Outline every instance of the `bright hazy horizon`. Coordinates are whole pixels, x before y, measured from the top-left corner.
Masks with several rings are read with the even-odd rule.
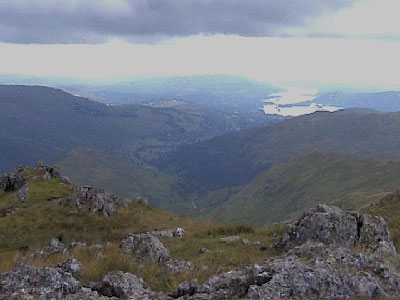
[[[400,5],[398,1],[388,0],[331,1],[327,2],[313,1],[292,1],[290,5],[281,6],[278,1],[221,1],[130,1],[89,1],[81,2],[70,0],[56,1],[43,0],[29,1],[7,1],[0,2],[0,74],[8,74],[49,77],[58,76],[92,80],[101,79],[119,80],[134,76],[185,75],[220,74],[241,75],[275,84],[304,85],[317,88],[322,85],[341,85],[392,90],[400,89],[400,78],[397,73],[400,68],[400,20],[397,15]]]

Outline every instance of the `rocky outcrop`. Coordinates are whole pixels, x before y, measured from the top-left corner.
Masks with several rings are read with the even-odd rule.
[[[391,257],[395,256],[396,252],[392,242],[385,222],[382,218],[350,212],[345,212],[337,208],[320,205],[307,212],[293,224],[275,247],[284,253],[280,257],[268,259],[264,264],[242,267],[214,276],[200,286],[190,289],[188,283],[182,283],[177,292],[170,294],[179,300],[234,299],[260,300],[307,299],[313,300],[322,299],[339,299],[364,298],[400,299],[400,275],[389,263]]]
[[[16,197],[21,201],[26,201],[29,190],[29,188],[26,177],[26,170],[23,166],[19,166],[14,173],[7,173],[0,177],[0,189],[6,192],[15,192]],[[67,184],[71,184],[68,178],[60,174],[58,167],[48,166],[43,165],[42,163],[38,163],[31,171],[36,175],[31,177],[34,179],[41,178],[45,180],[48,180],[52,178],[58,178],[62,183]]]
[[[126,253],[134,256],[137,260],[141,260],[145,258],[149,258],[155,261],[161,262],[170,260],[170,255],[168,250],[161,242],[157,237],[151,234],[130,234],[125,238],[121,241],[120,246],[121,250]]]
[[[321,299],[332,300],[364,298],[391,299],[400,299],[400,272],[390,264],[396,253],[385,222],[382,218],[353,212],[346,212],[334,207],[320,205],[305,213],[292,225],[274,247],[281,251],[280,256],[271,258],[263,263],[240,267],[211,277],[201,285],[195,280],[179,284],[177,290],[168,296],[151,290],[142,279],[133,274],[116,271],[108,273],[102,280],[84,286],[76,277],[82,268],[76,259],[70,259],[53,267],[39,267],[23,264],[7,273],[0,274],[0,299],[107,299],[149,299],[164,300],[172,298],[182,300],[230,300],[235,299],[256,300]],[[171,272],[193,269],[193,264],[185,260],[172,259],[168,250],[154,234],[131,234],[122,240],[120,246],[121,250],[133,256],[138,261],[148,258],[160,263],[161,267]],[[43,257],[68,250],[80,244],[74,243],[66,246],[58,239],[52,239],[49,245],[39,251],[36,257]],[[93,249],[102,249],[101,245],[93,245]]]
[[[264,299],[268,300],[277,299],[347,299],[351,297],[371,297],[380,296],[384,297],[388,295],[382,287],[381,278],[359,269],[352,271],[339,269],[335,268],[335,264],[331,261],[321,260],[316,264],[311,262],[308,264],[302,263],[297,256],[285,256],[285,257],[273,260],[267,264],[261,266],[260,272],[255,276],[255,283],[250,286],[245,299]],[[386,283],[389,290],[395,289],[396,294],[399,291],[396,283],[392,284],[389,279]],[[349,253],[345,253],[344,257],[350,259],[355,258]],[[400,277],[394,276],[391,280],[398,281]]]
[[[45,165],[40,161],[36,163],[34,170],[38,172],[41,179],[48,180],[49,180],[53,178],[58,178],[60,182],[66,184],[70,185],[71,184],[68,178],[68,177],[62,175],[58,166],[49,166]]]
[[[66,299],[68,295],[76,294],[82,291],[82,286],[78,280],[73,277],[71,273],[65,272],[60,268],[54,267],[35,267],[35,266],[23,264],[7,273],[0,274],[0,299],[53,299]]]
[[[308,241],[320,242],[328,246],[338,246],[347,247],[360,246],[366,251],[376,252],[393,256],[397,254],[390,237],[386,222],[382,217],[365,215],[355,212],[346,212],[336,207],[332,207],[325,205],[319,205],[303,214],[289,229],[275,246],[276,248],[286,250],[302,244]]]
[[[346,248],[333,249],[325,247],[322,243],[312,244],[308,241],[306,246],[296,250],[297,255],[289,253],[277,258],[271,259],[262,264],[238,268],[213,277],[195,289],[196,293],[191,295],[183,291],[189,289],[178,288],[178,291],[170,295],[181,300],[218,299],[276,300],[293,299],[307,299],[311,300],[324,299],[347,299],[361,297],[371,298],[376,297],[391,299],[397,299],[400,295],[400,277],[382,258],[372,255],[367,255],[360,253],[356,254]],[[307,251],[313,249],[311,253]]]
[[[87,246],[86,243],[77,242],[73,242],[67,245],[63,244],[59,238],[52,238],[48,245],[47,245],[38,251],[35,252],[30,255],[29,258],[45,258],[57,253],[64,253],[62,254],[68,253],[71,249],[76,248],[84,249],[88,247]]]
[[[4,174],[3,175],[0,179],[0,187],[2,191],[9,192],[16,191],[24,186],[25,182],[26,181],[24,175],[23,177],[22,172],[23,171],[19,172]]]
[[[176,298],[182,297],[185,296],[192,296],[197,293],[199,285],[197,279],[196,279],[189,282],[184,282],[179,284],[177,288],[177,291],[170,294],[171,297]]]
[[[119,299],[156,300],[163,300],[169,298],[162,293],[158,293],[150,290],[144,282],[142,278],[139,278],[133,274],[129,273],[125,273],[121,271],[115,271],[109,273],[104,276],[103,280],[95,285],[94,289],[98,291],[102,295],[110,297],[116,297]]]
[[[115,211],[116,207],[123,206],[127,206],[128,202],[120,197],[110,194],[101,189],[94,188],[89,186],[79,186],[73,188],[73,192],[71,197],[67,197],[60,199],[60,204],[74,207],[80,210],[82,209],[86,209],[92,212],[98,212],[106,216],[110,216]]]
[[[59,253],[63,253],[66,248],[66,246],[61,242],[59,238],[52,238],[49,244],[44,247],[40,250],[31,254],[30,258],[43,258],[48,257],[54,254]]]
[[[29,187],[27,183],[25,184],[15,192],[16,197],[22,202],[25,202],[27,198],[29,190]]]
[[[120,248],[124,253],[129,254],[133,256],[135,260],[139,261],[145,259],[150,259],[156,262],[161,263],[161,270],[168,273],[186,273],[191,271],[195,268],[191,261],[184,259],[173,259],[170,254],[168,249],[164,245],[154,234],[150,233],[144,234],[131,234],[122,240],[120,244]],[[182,232],[178,229],[182,228],[178,228],[177,232]]]
[[[136,196],[138,197],[134,197],[132,200],[133,202],[146,206],[150,205],[149,204],[148,198],[140,196]]]
[[[85,287],[74,275],[80,271],[80,265],[75,259],[70,259],[54,267],[39,267],[23,264],[7,273],[0,274],[0,300],[13,299],[17,300],[24,299],[59,299],[76,300],[80,299],[103,300],[114,299],[153,300],[166,300],[171,298],[162,293],[155,292],[148,288],[142,279],[132,274],[119,271],[111,272],[105,275],[101,281],[93,284],[89,287]]]
[[[42,170],[44,174],[42,177],[43,179],[48,180],[52,178],[56,177],[60,178],[61,176],[59,169],[59,168],[51,166],[42,166],[37,168],[43,169]]]

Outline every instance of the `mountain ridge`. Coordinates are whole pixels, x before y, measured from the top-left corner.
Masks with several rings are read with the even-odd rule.
[[[32,164],[39,160],[50,161],[60,154],[73,148],[81,146],[98,149],[103,151],[115,153],[129,160],[137,162],[144,162],[156,158],[162,153],[185,143],[190,143],[226,132],[249,126],[253,126],[259,122],[269,122],[268,118],[261,118],[254,120],[246,115],[234,116],[219,110],[206,110],[202,108],[185,105],[184,109],[179,107],[158,108],[142,105],[127,104],[114,106],[96,102],[88,99],[71,95],[61,90],[42,86],[2,86],[0,88],[0,148],[4,154],[0,159],[0,170],[12,169],[17,163]]]
[[[246,185],[215,207],[206,208],[199,214],[227,222],[247,222],[253,225],[264,226],[276,222],[280,222],[298,217],[304,209],[310,208],[319,203],[337,206],[347,210],[355,209],[375,203],[387,193],[398,187],[398,175],[400,171],[400,159],[392,160],[373,160],[342,153],[337,153],[314,150],[303,154],[285,162],[277,164],[260,173]]]
[[[240,185],[246,183],[260,171],[276,163],[283,162],[303,152],[313,149],[318,149],[336,152],[344,152],[356,155],[374,158],[393,158],[400,157],[398,150],[400,146],[400,113],[375,113],[356,110],[344,111],[331,113],[321,112],[289,119],[268,126],[243,130],[237,133],[230,133],[191,145],[183,146],[178,150],[167,153],[152,162],[162,170],[170,170],[212,189],[225,186]]]

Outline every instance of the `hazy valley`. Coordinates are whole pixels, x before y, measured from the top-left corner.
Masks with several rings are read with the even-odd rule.
[[[203,105],[195,105],[189,100],[163,97],[131,104],[101,103],[48,87],[2,85],[0,89],[1,167],[5,173],[20,165],[14,172],[4,174],[0,181],[0,256],[3,262],[0,266],[0,297],[31,295],[51,295],[67,299],[106,299],[110,297],[140,299],[249,299],[280,299],[277,295],[266,298],[269,289],[281,294],[280,273],[290,272],[296,276],[302,276],[304,268],[314,268],[316,280],[327,280],[325,276],[347,276],[337,289],[361,280],[357,272],[372,267],[384,258],[386,272],[397,265],[386,258],[396,256],[395,247],[399,245],[398,196],[400,113],[375,111],[368,108],[353,108],[332,112],[321,112],[290,118],[265,114],[261,109],[240,110],[237,103],[213,105],[205,98]],[[354,269],[333,274],[326,265],[314,265],[313,256],[331,257],[340,255],[353,260],[359,255],[336,249],[337,242],[344,247],[359,247],[361,255],[374,255],[366,266],[358,265]],[[392,273],[380,285],[381,295],[394,289],[392,283],[399,275]],[[367,291],[350,288],[337,294],[339,298],[368,295]],[[277,264],[283,264],[275,276],[266,271]],[[303,262],[295,260],[292,271],[290,254],[294,252]],[[338,236],[351,237],[338,240],[328,232],[334,227]],[[304,281],[308,296],[313,294],[310,283]],[[358,219],[349,211],[360,211],[363,223]],[[320,291],[330,293],[331,288],[322,284]],[[15,289],[17,283],[33,289]],[[321,242],[328,252],[318,252]],[[299,292],[291,282],[287,289]],[[50,272],[45,282],[38,279]],[[372,280],[378,280],[378,275],[371,275]],[[352,240],[355,232],[361,237]],[[375,213],[385,217],[387,223]],[[376,242],[375,237],[386,242]]]
[[[399,2],[394,0],[265,1],[217,0],[131,0],[103,1],[47,0],[23,1],[1,0],[0,5],[0,300],[389,300],[400,299],[400,83],[400,33]]]

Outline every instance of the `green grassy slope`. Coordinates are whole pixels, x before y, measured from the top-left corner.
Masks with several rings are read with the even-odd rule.
[[[375,158],[400,158],[400,113],[378,113],[367,110],[349,110],[333,113],[319,113],[290,119],[265,127],[256,128],[228,134],[189,146],[184,147],[178,151],[169,154],[155,162],[160,168],[174,171],[212,189],[246,183],[261,171],[273,164],[283,162],[308,150],[317,149],[337,152],[341,152]]]
[[[219,220],[234,222],[247,222],[254,225],[264,226],[273,222],[294,218],[299,215],[302,211],[319,203],[324,203],[338,206],[347,209],[355,209],[361,206],[375,201],[381,197],[382,193],[393,190],[399,186],[400,161],[382,161],[365,159],[346,154],[341,154],[318,151],[312,151],[293,159],[288,162],[275,165],[260,174],[241,190],[232,196],[220,206],[206,209],[203,214]]]
[[[21,202],[10,192],[0,192],[0,211],[6,208],[16,210],[12,215],[0,216],[0,272],[4,272],[21,262],[20,258],[29,254],[45,246],[52,237],[62,236],[65,244],[75,241],[86,242],[88,246],[98,244],[103,245],[105,257],[100,261],[90,249],[77,249],[65,254],[57,254],[45,259],[30,259],[30,263],[41,265],[55,264],[70,257],[76,257],[83,265],[83,272],[80,276],[83,281],[100,280],[108,271],[119,270],[133,273],[143,278],[154,289],[169,292],[176,289],[177,284],[185,280],[197,278],[201,281],[205,280],[222,269],[226,270],[244,264],[261,262],[274,253],[266,251],[261,251],[257,245],[244,246],[240,241],[232,244],[222,244],[217,240],[221,237],[231,235],[240,235],[253,241],[259,241],[269,246],[275,241],[274,236],[282,233],[286,229],[281,226],[263,230],[244,225],[228,225],[171,214],[153,208],[132,203],[127,207],[120,207],[109,217],[65,206],[59,205],[56,199],[71,194],[71,188],[55,179],[44,181],[41,176],[37,176],[37,171],[30,169],[25,172],[29,188],[28,196],[25,202]],[[160,229],[169,229],[183,226],[187,234],[182,238],[166,238],[162,239],[174,258],[189,259],[194,263],[194,271],[182,274],[163,274],[158,263],[148,261],[136,262],[129,256],[122,254],[118,249],[120,240],[130,233],[140,233]],[[198,251],[202,247],[206,247],[211,251],[202,255]],[[207,270],[200,267],[207,263]]]
[[[151,205],[166,209],[178,211],[184,211],[190,207],[191,203],[185,201],[185,196],[193,187],[177,176],[164,173],[150,166],[131,163],[117,156],[100,151],[81,147],[70,151],[59,159],[56,163],[62,168],[62,173],[69,177],[72,182],[81,185],[89,185],[103,188],[115,194],[126,197],[131,198],[135,196],[144,196],[148,198]]]

